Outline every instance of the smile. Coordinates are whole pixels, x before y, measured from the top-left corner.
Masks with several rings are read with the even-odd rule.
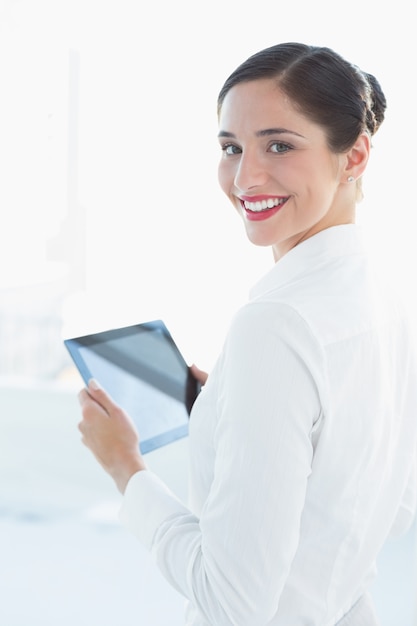
[[[289,199],[287,197],[271,198],[260,200],[253,202],[245,200],[241,200],[242,205],[246,210],[257,213],[263,211],[267,211],[276,207],[281,206]]]

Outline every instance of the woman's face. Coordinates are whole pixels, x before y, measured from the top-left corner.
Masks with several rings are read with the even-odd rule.
[[[355,194],[350,191],[355,185],[347,184],[346,163],[348,157],[344,154],[335,154],[328,148],[324,130],[295,109],[288,97],[281,92],[272,79],[262,79],[236,85],[226,94],[219,117],[219,139],[223,154],[219,166],[219,180],[221,187],[242,217],[248,237],[255,245],[272,246],[276,260],[301,241],[324,229],[337,224],[354,222],[355,213]]]

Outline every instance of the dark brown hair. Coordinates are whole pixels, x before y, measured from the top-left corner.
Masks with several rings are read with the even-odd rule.
[[[367,131],[372,137],[383,121],[386,107],[386,99],[378,82],[375,77],[362,71],[329,48],[307,45],[299,43],[283,43],[265,49],[251,56],[244,62],[228,77],[218,96],[218,111],[220,112],[223,101],[229,90],[239,83],[268,78],[276,79],[277,85],[291,100],[300,112],[319,125],[326,131],[330,149],[335,152],[344,152],[351,147],[362,132]]]

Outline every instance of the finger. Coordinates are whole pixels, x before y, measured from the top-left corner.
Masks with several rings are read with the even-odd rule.
[[[78,427],[81,432],[85,434],[88,428],[90,428],[92,423],[96,422],[98,419],[102,420],[110,417],[108,412],[97,399],[94,399],[86,387],[79,392],[78,397],[79,403],[81,407],[82,418],[83,418]]]
[[[195,378],[203,385],[206,383],[208,377],[208,373],[204,371],[199,368],[194,364],[193,363],[190,367],[190,368]]]
[[[91,398],[92,398],[110,415],[120,411],[120,407],[116,404],[108,393],[104,390],[96,379],[93,378],[89,380],[88,385],[86,391]]]
[[[88,393],[87,389],[85,388],[83,388],[78,394],[78,400],[80,405],[83,405],[86,401],[90,399],[91,397]]]

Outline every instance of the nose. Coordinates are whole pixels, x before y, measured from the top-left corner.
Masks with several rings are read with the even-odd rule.
[[[241,153],[235,174],[234,181],[236,188],[243,192],[265,185],[268,178],[268,174],[260,157],[254,152],[250,151],[246,151]]]

